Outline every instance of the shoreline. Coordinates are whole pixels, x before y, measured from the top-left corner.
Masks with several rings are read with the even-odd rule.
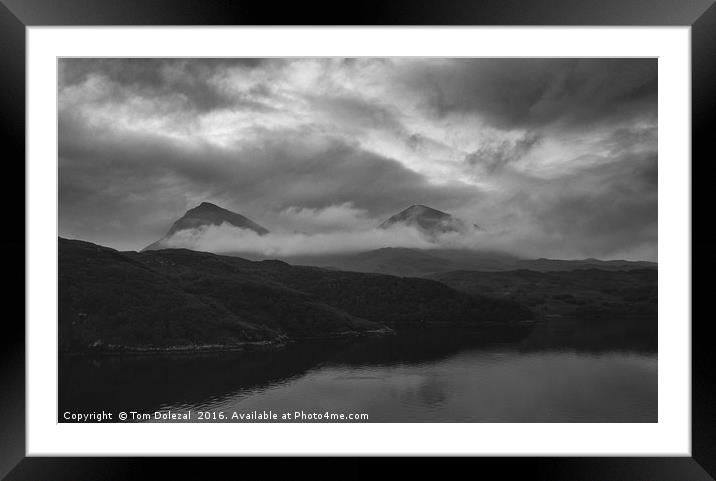
[[[79,351],[58,351],[58,356],[72,357],[95,356],[147,355],[180,354],[195,354],[268,350],[281,349],[290,344],[304,341],[337,340],[355,338],[363,338],[396,334],[393,329],[384,329],[358,332],[360,331],[346,331],[323,336],[290,338],[286,336],[280,336],[274,340],[256,341],[249,341],[232,344],[204,344],[169,346],[164,347],[156,346],[127,346],[110,344],[103,348],[91,348]]]
[[[365,331],[347,331],[320,336],[310,336],[290,338],[286,336],[281,336],[275,340],[257,341],[250,341],[229,345],[217,344],[186,345],[161,347],[157,346],[135,347],[111,344],[101,348],[91,348],[80,351],[61,351],[57,354],[62,357],[120,356],[125,355],[133,356],[138,355],[152,356],[156,355],[209,354],[214,353],[277,350],[296,343],[323,341],[334,341],[399,335],[400,332],[441,331],[447,332],[452,331],[463,333],[478,333],[503,329],[520,331],[527,328],[532,329],[546,320],[535,319],[502,323],[486,322],[482,325],[473,326],[445,325],[434,323],[428,323],[422,326],[406,328],[405,326]]]

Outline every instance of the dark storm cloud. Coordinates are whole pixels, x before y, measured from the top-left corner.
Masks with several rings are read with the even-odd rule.
[[[526,255],[564,258],[585,257],[605,257],[656,258],[658,209],[657,176],[657,155],[652,152],[609,158],[600,158],[598,162],[555,179],[520,179],[516,186],[529,185],[529,189],[508,189],[499,201],[511,207],[497,224],[517,226],[507,239],[500,238],[513,249]]]
[[[397,161],[366,151],[337,139],[314,139],[306,131],[281,131],[263,134],[262,140],[244,148],[224,149],[205,144],[191,148],[150,134],[116,135],[110,131],[85,131],[70,117],[62,116],[60,122],[63,140],[60,144],[60,211],[82,221],[73,228],[78,231],[84,226],[101,225],[106,221],[107,210],[112,205],[112,217],[117,224],[133,230],[144,230],[144,242],[162,234],[170,220],[178,217],[188,208],[204,200],[210,200],[253,217],[257,222],[270,224],[276,213],[295,206],[317,209],[349,203],[378,220],[419,201],[449,209],[480,198],[479,190],[456,182],[442,186],[431,185],[425,177],[406,168]],[[163,205],[152,205],[159,200]]]
[[[417,64],[404,73],[404,79],[416,88],[425,92],[425,105],[435,115],[444,116],[456,113],[473,113],[482,116],[491,124],[500,128],[537,128],[556,123],[565,128],[580,128],[600,123],[626,121],[646,116],[654,121],[656,114],[655,104],[657,93],[657,59],[476,59],[468,62],[456,61],[448,68],[439,68],[429,63]]]
[[[248,216],[269,228],[328,233],[336,227],[370,227],[411,204],[425,204],[457,215],[489,229],[478,243],[536,257],[625,256],[654,259],[656,254],[657,180],[656,59],[61,59],[58,109],[60,234],[127,249],[140,248],[164,234],[174,220],[199,202],[210,201]],[[352,234],[344,230],[334,239],[348,239]],[[295,242],[289,235],[280,242]]]
[[[572,186],[560,189],[554,205],[536,214],[543,221],[545,226],[556,232],[576,231],[588,241],[600,246],[603,253],[624,245],[649,233],[656,241],[657,207],[656,177],[657,156],[653,154],[635,156],[628,165],[623,159],[618,162],[592,168],[588,171],[580,172],[565,182],[572,182]],[[579,177],[590,175],[600,179],[600,185],[586,185]],[[603,240],[609,240],[609,244],[604,245]]]

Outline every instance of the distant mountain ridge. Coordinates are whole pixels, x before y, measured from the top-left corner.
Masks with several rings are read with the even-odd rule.
[[[194,229],[206,226],[216,226],[225,223],[238,228],[247,229],[255,232],[260,235],[266,235],[270,231],[248,218],[240,214],[228,210],[208,202],[203,202],[199,205],[189,210],[179,219],[177,219],[163,238],[144,248],[142,251],[146,251],[167,248],[166,242],[171,236],[180,231]]]
[[[363,252],[344,254],[285,257],[281,260],[297,265],[312,265],[325,268],[359,272],[369,272],[406,277],[431,277],[436,274],[462,270],[492,272],[519,270],[529,270],[539,272],[549,272],[594,269],[613,271],[644,269],[657,269],[658,264],[645,261],[612,260],[606,261],[594,259],[572,260],[546,259],[525,259],[503,252],[482,250],[387,248],[382,248]],[[256,260],[262,256],[254,256]]]

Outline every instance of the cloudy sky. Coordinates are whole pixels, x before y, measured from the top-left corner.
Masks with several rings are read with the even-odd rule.
[[[657,260],[657,64],[655,59],[478,59],[363,58],[357,59],[60,59],[59,64],[59,235],[87,240],[120,249],[138,250],[161,237],[187,209],[207,200],[244,215],[285,237],[300,231],[302,243],[317,239],[354,239],[345,233],[368,231],[389,216],[413,204],[426,204],[484,227],[483,237],[469,240],[477,247],[498,247],[531,257],[577,258],[588,257]]]

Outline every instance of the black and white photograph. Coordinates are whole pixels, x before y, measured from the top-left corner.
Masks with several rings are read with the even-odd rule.
[[[299,423],[658,423],[658,58],[482,58],[454,57],[116,58],[63,57],[57,59],[58,317],[58,422]]]

